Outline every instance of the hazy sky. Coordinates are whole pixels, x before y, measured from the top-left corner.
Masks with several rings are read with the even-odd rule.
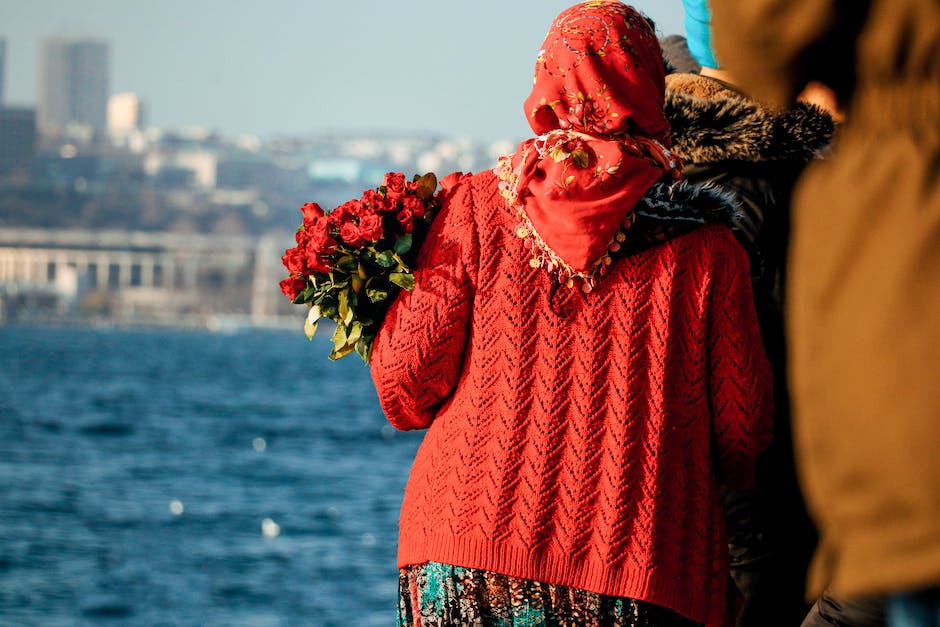
[[[145,100],[150,124],[167,128],[205,127],[229,134],[301,134],[309,132],[360,130],[424,131],[450,136],[468,135],[480,139],[516,139],[528,134],[521,105],[529,90],[536,54],[553,17],[574,0],[409,0],[405,2],[367,0],[0,0],[0,37],[7,40],[6,103],[34,106],[39,42],[47,36],[95,37],[110,42],[112,92],[136,92]],[[684,32],[681,0],[641,0],[634,5],[656,21],[661,35]]]

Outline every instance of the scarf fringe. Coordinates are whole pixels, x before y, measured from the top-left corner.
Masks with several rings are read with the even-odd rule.
[[[543,268],[557,283],[573,288],[578,282],[584,292],[591,293],[615,259],[635,253],[706,224],[722,224],[734,229],[741,216],[739,205],[732,195],[711,184],[694,184],[683,181],[671,183],[655,183],[627,214],[609,242],[605,253],[592,263],[586,271],[578,270],[567,262],[546,243],[527,214],[518,193],[519,171],[512,166],[513,156],[505,156],[500,158],[494,173],[499,179],[499,189],[509,208],[519,221],[514,228],[514,234],[524,240],[523,244],[531,252],[530,265],[534,268]],[[631,238],[629,232],[639,220],[642,225],[642,232]],[[545,149],[545,135],[532,144],[542,153]],[[524,163],[527,155],[523,153],[520,163]]]

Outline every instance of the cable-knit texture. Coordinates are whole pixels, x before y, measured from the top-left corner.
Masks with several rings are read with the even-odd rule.
[[[770,373],[762,348],[752,301],[746,255],[725,227],[709,225],[617,261],[591,294],[556,284],[546,272],[529,264],[530,253],[512,232],[512,218],[490,172],[462,180],[437,218],[419,256],[415,290],[399,295],[374,343],[371,370],[385,415],[399,429],[429,428],[410,473],[400,517],[399,567],[431,560],[658,603],[708,625],[720,625],[724,617],[727,553],[717,482],[748,486],[757,453],[766,445],[770,431]]]

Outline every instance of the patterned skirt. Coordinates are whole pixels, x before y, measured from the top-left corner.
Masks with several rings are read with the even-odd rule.
[[[406,567],[400,570],[398,621],[399,627],[628,627],[699,627],[696,623],[664,607],[628,598],[607,596],[578,589],[515,578],[487,571],[430,562]]]

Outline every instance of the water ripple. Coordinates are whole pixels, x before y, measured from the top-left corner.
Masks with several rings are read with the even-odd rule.
[[[0,625],[386,625],[394,621],[397,576],[394,562],[398,508],[405,478],[421,435],[391,431],[382,418],[366,368],[352,359],[329,363],[325,338],[309,343],[296,333],[258,332],[223,336],[197,333],[0,328],[0,561]],[[278,534],[264,533],[266,518],[277,526]],[[349,590],[356,590],[357,603],[350,607]]]

